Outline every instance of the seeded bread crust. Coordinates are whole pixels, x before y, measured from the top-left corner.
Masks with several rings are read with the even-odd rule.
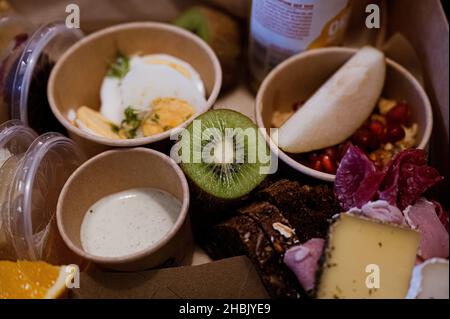
[[[267,202],[256,202],[238,210],[238,214],[246,215],[253,219],[263,231],[267,239],[271,242],[274,249],[282,258],[286,250],[299,243],[298,239],[293,228],[287,219],[284,217],[279,209],[273,205]]]
[[[305,242],[312,238],[323,238],[327,236],[329,223],[332,217],[341,212],[339,204],[335,198],[332,188],[327,185],[319,185],[315,186],[301,185],[297,182],[286,180],[281,180],[260,191],[256,196],[261,200],[266,201],[277,207],[289,221],[294,228],[301,243]]]

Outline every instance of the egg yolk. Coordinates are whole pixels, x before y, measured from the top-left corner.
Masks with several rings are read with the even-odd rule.
[[[144,121],[142,127],[142,132],[144,136],[148,136],[164,132],[178,126],[190,118],[195,113],[194,109],[187,101],[175,98],[158,98],[152,102],[152,110],[149,115]]]

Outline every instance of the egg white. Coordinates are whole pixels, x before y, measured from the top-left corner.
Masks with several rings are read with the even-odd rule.
[[[100,92],[101,104],[100,112],[103,117],[115,124],[119,126],[124,117],[124,111],[125,109],[122,102],[121,89],[121,79],[106,76],[103,81]]]
[[[164,54],[152,54],[150,55],[146,55],[141,57],[142,61],[149,64],[156,64],[160,61],[163,61],[177,65],[186,70],[189,75],[188,79],[193,82],[195,86],[200,92],[205,97],[205,91],[204,84],[198,72],[188,63],[180,59],[170,55]],[[185,76],[182,72],[181,75]],[[174,70],[178,72],[175,68]]]
[[[155,55],[137,56],[131,57],[129,63],[129,71],[122,79],[105,76],[100,90],[101,104],[100,112],[106,119],[119,126],[124,118],[124,112],[127,107],[131,107],[139,111],[150,111],[153,101],[158,98],[175,98],[187,101],[196,111],[196,113],[200,113],[204,111],[206,107],[206,100],[204,96],[204,87],[199,75],[189,64],[181,60],[171,56],[163,54],[153,54]],[[190,74],[190,79],[169,65],[158,63],[152,63],[153,60],[166,61],[179,64]]]
[[[140,65],[135,65],[131,64],[130,70],[121,82],[120,91],[120,95],[122,98],[122,105],[125,107],[130,106],[137,110],[148,111],[151,107],[153,101],[158,98],[175,98],[187,101],[193,107],[199,112],[204,110],[206,106],[206,101],[202,94],[197,90],[192,82],[172,68],[164,65],[140,63]]]

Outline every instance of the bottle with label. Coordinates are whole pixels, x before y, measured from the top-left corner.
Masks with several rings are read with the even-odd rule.
[[[278,64],[289,57],[304,50],[327,46],[338,45],[342,40],[349,18],[352,0],[253,0],[251,7],[249,51],[249,63],[252,89],[256,90],[266,75]]]

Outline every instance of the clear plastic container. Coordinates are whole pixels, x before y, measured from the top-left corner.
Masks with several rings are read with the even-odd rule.
[[[30,143],[32,135],[30,129],[13,122],[15,129],[11,128],[11,122],[7,122],[6,133],[0,133],[2,144],[5,145],[7,139],[13,144],[20,141],[22,148],[14,151],[14,156],[8,158],[0,168],[0,179],[3,190],[2,197],[0,193],[1,209],[0,213],[1,225],[0,232],[3,237],[3,249],[4,257],[0,255],[0,259],[11,259],[44,260],[54,264],[79,263],[79,258],[73,255],[60,238],[56,225],[55,215],[57,202],[61,189],[68,178],[76,168],[84,162],[85,157],[74,142],[58,133],[46,133],[36,138]],[[29,144],[27,150],[21,153],[25,148]]]
[[[24,45],[20,56],[14,63],[9,73],[5,75],[5,79],[3,87],[5,104],[6,104],[11,118],[20,120],[25,124],[31,127],[40,134],[51,131],[55,131],[65,133],[65,129],[56,119],[50,109],[47,98],[47,82],[52,68],[60,56],[73,44],[83,37],[83,33],[78,29],[68,29],[63,22],[55,22],[40,27],[31,35]]]
[[[6,89],[9,76],[10,78],[14,74],[17,63],[22,53],[29,35],[32,30],[32,28],[26,20],[15,14],[11,14],[0,17],[0,99],[0,124],[11,118],[11,116],[8,103],[6,101],[9,95]]]
[[[9,232],[9,221],[5,218],[8,199],[7,198],[11,181],[16,170],[17,163],[22,159],[32,142],[37,138],[37,134],[31,129],[22,125],[20,121],[12,120],[0,125],[0,259],[15,259],[16,254],[12,243],[10,239],[11,236]]]

